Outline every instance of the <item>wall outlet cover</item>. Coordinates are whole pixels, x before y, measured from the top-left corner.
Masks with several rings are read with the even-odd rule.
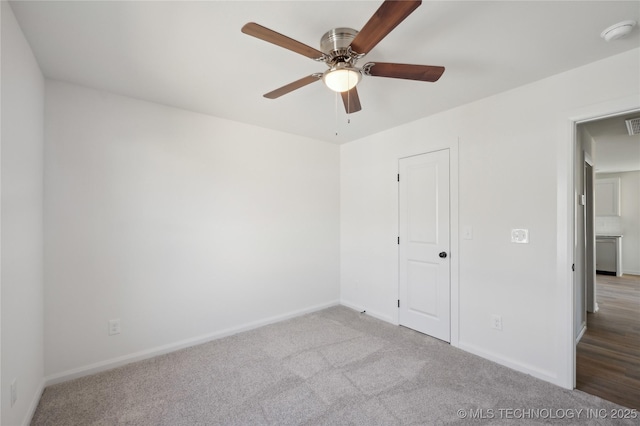
[[[113,335],[120,334],[121,330],[120,321],[120,319],[114,319],[108,321],[108,335]]]
[[[511,232],[511,242],[516,243],[529,243],[529,233],[528,229],[512,229]]]
[[[491,327],[494,329],[498,330],[502,330],[502,317],[499,315],[492,315],[491,321]]]

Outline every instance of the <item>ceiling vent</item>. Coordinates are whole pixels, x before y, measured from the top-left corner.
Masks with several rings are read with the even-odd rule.
[[[640,117],[636,118],[625,120],[625,121],[629,135],[635,135],[640,134]]]

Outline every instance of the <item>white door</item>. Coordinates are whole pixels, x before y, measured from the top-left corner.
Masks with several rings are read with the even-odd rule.
[[[399,324],[448,342],[450,341],[450,257],[449,178],[449,149],[400,159],[399,166]]]

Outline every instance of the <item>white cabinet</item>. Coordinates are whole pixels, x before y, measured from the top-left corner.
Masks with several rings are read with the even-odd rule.
[[[620,216],[620,178],[604,178],[602,179],[597,179],[595,187],[595,216]]]
[[[622,274],[621,249],[621,236],[596,236],[596,271],[599,273],[621,276]]]

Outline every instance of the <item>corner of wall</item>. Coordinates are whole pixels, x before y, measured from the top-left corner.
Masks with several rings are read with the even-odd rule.
[[[44,78],[33,53],[14,15],[9,2],[2,0],[0,7],[1,30],[0,87],[0,129],[0,325],[2,329],[0,343],[0,423],[9,425],[29,424],[44,388],[43,251],[43,220]],[[9,390],[13,379],[17,379],[18,399],[12,405]]]

